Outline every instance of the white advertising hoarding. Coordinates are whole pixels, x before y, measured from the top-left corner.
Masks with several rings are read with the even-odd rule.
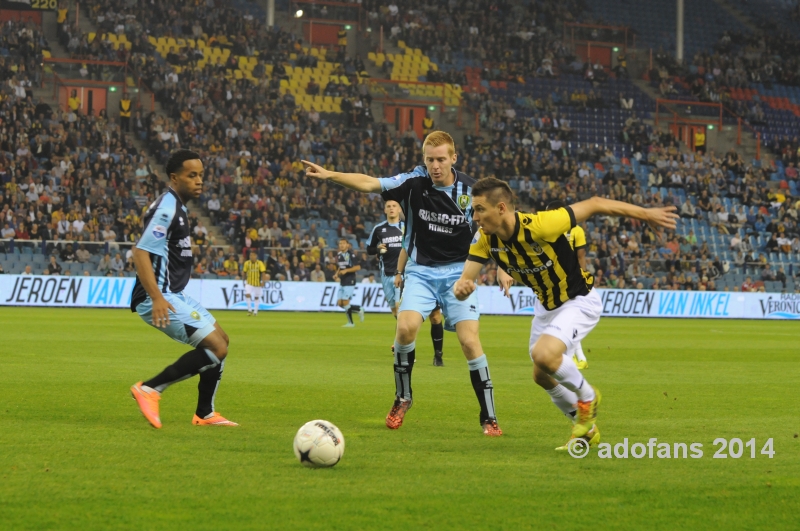
[[[800,319],[800,294],[634,290],[599,289],[603,305],[603,316],[679,318]],[[50,306],[124,308],[129,307],[134,278],[15,275],[0,275],[0,306]],[[263,290],[260,311],[341,311],[337,306],[338,283],[268,282]],[[210,310],[246,308],[243,282],[230,280],[200,280],[192,279],[184,292]],[[497,287],[481,287],[478,291],[480,311],[484,314],[507,315],[533,315],[535,296],[529,288],[513,287],[507,299]],[[352,301],[362,305],[367,312],[389,312],[381,284],[368,284],[358,283]]]

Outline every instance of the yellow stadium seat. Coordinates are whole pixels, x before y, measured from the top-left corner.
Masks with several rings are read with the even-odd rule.
[[[167,39],[164,37],[159,37],[157,40],[157,45],[162,47],[166,47],[167,45]]]
[[[237,80],[243,79],[243,77],[244,77],[242,72],[239,68],[234,71],[234,75]]]
[[[42,50],[42,54],[43,58],[51,58],[51,53],[47,50]]]
[[[289,82],[285,79],[281,79],[279,83],[279,86],[282,88],[289,88]]]
[[[193,48],[193,49],[197,47],[196,41],[193,39],[186,39],[186,41],[189,47]]]
[[[132,49],[132,43],[130,42],[123,42],[119,44],[125,48],[125,49],[130,50]]]
[[[186,40],[182,38],[178,38],[177,40],[176,38],[176,44],[180,47],[185,47],[186,45]]]
[[[368,60],[373,61],[371,62],[376,62],[377,58],[375,52],[369,52],[368,55]]]
[[[402,49],[404,49],[406,48],[406,44],[404,41],[400,40],[399,40],[397,44],[398,47]]]
[[[207,48],[206,41],[202,39],[198,39],[196,42],[196,46],[199,48]]]
[[[158,45],[158,41],[154,36],[150,35],[152,36],[148,36],[148,42],[154,46]],[[93,38],[94,34],[90,32],[89,37],[89,42],[94,39]]]

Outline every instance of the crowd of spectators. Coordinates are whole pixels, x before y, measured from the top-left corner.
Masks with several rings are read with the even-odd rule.
[[[0,194],[0,226],[2,239],[54,241],[50,248],[62,253],[68,241],[92,249],[136,241],[141,231],[140,213],[143,207],[151,202],[161,187],[156,176],[151,170],[147,156],[137,151],[130,139],[123,134],[113,118],[108,118],[104,112],[99,116],[83,114],[79,108],[55,109],[33,97],[33,90],[42,82],[42,51],[48,49],[48,43],[36,25],[30,22],[6,21],[0,31],[0,46],[3,50],[0,92],[0,115],[3,121],[0,134]]]
[[[133,271],[127,245],[140,235],[142,210],[164,189],[154,170],[175,147],[195,149],[205,158],[206,182],[200,205],[232,245],[214,246],[208,229],[193,213],[190,219],[196,258],[194,275],[239,278],[243,254],[256,248],[266,262],[270,279],[330,281],[336,268],[329,231],[321,226],[335,226],[335,234],[353,240],[356,259],[365,271],[378,268],[365,246],[369,225],[382,217],[380,196],[356,193],[305,178],[300,159],[312,159],[333,170],[392,176],[421,162],[421,142],[412,134],[391,133],[386,125],[354,122],[301,109],[279,86],[281,67],[303,60],[301,43],[292,34],[269,30],[222,2],[174,4],[98,0],[87,5],[100,29],[126,35],[133,47],[116,50],[101,38],[92,42],[65,23],[59,36],[77,57],[126,60],[154,90],[167,115],[135,116],[133,132],[145,141],[150,155],[138,152],[113,118],[86,116],[75,110],[59,111],[33,101],[24,87],[37,74],[25,72],[5,79],[1,111],[21,119],[3,132],[1,218],[3,237],[56,241],[48,272],[58,274],[65,264],[90,262],[92,245],[102,241],[107,254],[97,262],[95,273],[125,276]],[[761,252],[799,253],[797,206],[783,191],[768,187],[766,170],[749,167],[734,153],[688,154],[680,151],[674,138],[647,129],[633,117],[619,135],[636,155],[633,163],[602,147],[569,147],[573,126],[558,113],[560,105],[577,103],[558,94],[538,101],[495,102],[486,94],[474,96],[484,134],[465,136],[458,167],[477,178],[493,175],[511,182],[524,209],[541,210],[556,199],[570,203],[599,194],[645,206],[677,205],[683,218],[706,219],[720,234],[775,232],[762,249],[753,249],[746,238],[735,237],[729,241],[742,263],[725,264],[698,235],[654,231],[638,222],[601,218],[587,226],[589,266],[598,286],[679,289],[714,289],[714,281],[733,265],[761,277],[787,278],[785,270],[772,273]],[[369,14],[410,45],[447,60],[447,32],[457,32],[459,48],[469,57],[487,60],[493,70],[529,75],[566,57],[554,32],[542,29],[569,18],[571,4],[532,3],[529,12],[509,3],[477,2],[464,9],[448,1],[426,6],[364,3]],[[254,55],[274,68],[272,77],[261,71],[257,81],[227,79],[212,65],[196,69],[190,56],[179,73],[169,59],[155,55],[146,36],[203,36],[236,48],[235,54]],[[368,96],[354,82],[347,96],[368,110]],[[482,284],[496,284],[496,271],[490,265],[481,276]],[[677,189],[699,197],[697,205],[679,201]],[[635,164],[649,168],[646,186],[633,172]],[[514,109],[527,106],[537,110],[533,117],[521,118]],[[500,31],[499,21],[514,18],[516,31]],[[745,205],[727,211],[725,196]],[[498,17],[485,17],[485,9],[496,9]],[[666,197],[652,189],[669,187]]]
[[[578,0],[562,2],[548,1],[524,3],[507,1],[477,0],[458,2],[451,0],[436,0],[432,2],[420,2],[412,0],[394,0],[389,3],[367,0],[363,4],[372,25],[382,27],[393,43],[402,40],[411,48],[418,48],[435,60],[441,68],[436,81],[465,84],[462,70],[448,68],[459,59],[476,62],[486,67],[485,78],[511,80],[537,75],[544,76],[555,75],[554,68],[559,61],[571,55],[561,39],[562,25],[575,20],[576,15],[584,11],[585,2]]]

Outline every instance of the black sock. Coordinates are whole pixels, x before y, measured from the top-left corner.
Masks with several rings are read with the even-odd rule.
[[[415,343],[402,346],[395,344],[395,359],[394,368],[396,387],[396,397],[408,400],[412,400],[411,375],[415,360]],[[399,352],[408,348],[412,348],[407,352]]]
[[[345,312],[346,310],[346,316],[349,324],[353,324],[352,311],[352,306],[347,306]]]
[[[159,392],[163,392],[168,387],[173,384],[191,377],[197,374],[203,369],[207,367],[212,367],[219,364],[219,362],[211,359],[204,349],[198,347],[182,356],[174,363],[164,369],[161,373],[147,381],[143,382],[144,385],[154,389]]]
[[[196,414],[199,418],[204,418],[208,415],[214,412],[214,401],[216,393],[224,368],[224,360],[220,364],[209,368],[200,373],[198,388],[198,400]]]
[[[431,337],[433,344],[433,348],[435,353],[442,352],[443,348],[443,340],[444,334],[443,323],[439,323],[437,324],[431,324]]]
[[[351,305],[350,307],[352,311],[357,313],[358,312],[361,310],[361,306],[359,305]]]
[[[490,376],[488,366],[474,370],[470,370],[470,377],[475,393],[480,405],[481,410],[479,419],[481,423],[491,419],[492,420],[496,418],[494,403],[493,386]]]

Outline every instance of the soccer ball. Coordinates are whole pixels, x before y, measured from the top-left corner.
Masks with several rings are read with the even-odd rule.
[[[313,420],[303,425],[296,434],[293,445],[295,455],[304,466],[312,468],[331,467],[337,464],[343,455],[345,448],[344,438],[340,430],[333,424],[324,420]]]

